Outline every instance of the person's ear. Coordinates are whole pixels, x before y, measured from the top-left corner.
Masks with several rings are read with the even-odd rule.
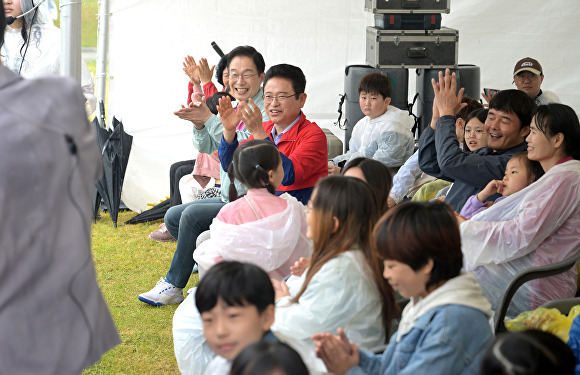
[[[385,106],[389,106],[391,102],[392,99],[390,97],[386,97],[388,98],[384,98],[386,99],[384,100]]]
[[[262,84],[264,80],[265,74],[266,73],[262,73],[259,75],[260,79],[260,84]]]
[[[527,126],[522,126],[520,132],[520,136],[524,138],[525,139],[530,132],[530,125],[525,125]]]
[[[303,107],[307,98],[307,94],[305,93],[300,93],[298,97],[299,105],[300,103],[300,108],[304,108]]]
[[[275,318],[275,304],[271,304],[266,307],[266,308],[260,315],[261,320],[262,324],[262,328],[264,332],[266,332],[271,329],[270,328],[274,322]]]
[[[268,179],[271,185],[272,181],[273,183],[274,175],[275,171],[274,170],[270,170],[269,172],[268,170]]]
[[[540,81],[541,79],[540,86],[542,84],[544,79],[544,75],[542,74],[540,74]]]
[[[337,217],[335,216],[333,216],[333,220],[334,226],[333,224],[333,229],[332,233],[336,233],[338,230],[340,226],[340,223]]]
[[[458,117],[456,120],[456,124],[455,122],[456,127],[460,129],[464,129],[465,123],[465,121],[461,118]]]
[[[431,273],[432,271],[434,266],[434,262],[432,258],[429,258],[427,262],[419,271],[420,272],[426,275],[432,274]]]
[[[555,148],[559,148],[563,147],[564,137],[565,136],[561,133],[558,133],[552,137],[551,140],[552,141]]]

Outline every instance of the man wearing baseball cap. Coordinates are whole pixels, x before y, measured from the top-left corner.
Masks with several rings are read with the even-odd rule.
[[[542,67],[538,61],[530,57],[526,57],[517,62],[514,68],[513,78],[518,90],[524,91],[526,93],[534,99],[537,105],[541,105],[554,102],[559,103],[559,99],[553,92],[543,91],[540,88],[544,78]]]

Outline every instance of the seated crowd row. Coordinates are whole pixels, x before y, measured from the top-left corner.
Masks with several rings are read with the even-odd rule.
[[[183,68],[191,79],[189,104],[174,113],[194,124],[193,141],[200,154],[192,171],[198,190],[220,186],[221,196],[174,205],[165,216],[166,231],[178,244],[168,272],[151,291],[139,295],[139,300],[157,306],[181,302],[173,319],[175,355],[182,373],[232,373],[246,350],[273,351],[271,344],[282,340],[297,351],[311,372],[394,374],[425,372],[443,374],[477,374],[493,361],[509,361],[496,346],[483,357],[494,338],[488,321],[509,280],[522,269],[564,260],[580,248],[580,123],[573,109],[563,104],[538,105],[530,94],[520,90],[503,90],[490,99],[488,110],[456,88],[455,74],[441,72],[432,85],[435,93],[432,122],[421,134],[418,151],[413,155],[412,121],[406,112],[390,106],[390,80],[377,72],[364,77],[359,85],[360,103],[365,116],[354,128],[349,152],[328,162],[326,134],[301,111],[307,98],[306,79],[300,67],[279,63],[266,71],[263,57],[253,47],[241,46],[228,53],[220,77],[228,79],[229,94],[219,96],[216,115],[210,111],[207,88],[213,68],[188,56]],[[507,316],[536,308],[548,300],[575,296],[577,271],[572,271],[526,284],[515,295]],[[422,173],[431,176],[415,197],[436,196],[425,190],[444,191],[443,197],[431,203],[401,202]],[[525,74],[524,83],[543,75],[538,65],[526,64],[513,75]],[[183,291],[197,262],[201,280],[184,301]],[[400,315],[400,297],[411,299]],[[209,238],[201,243],[199,236],[209,229]],[[212,176],[205,172],[211,166],[220,172]],[[401,168],[392,179],[391,170]]]

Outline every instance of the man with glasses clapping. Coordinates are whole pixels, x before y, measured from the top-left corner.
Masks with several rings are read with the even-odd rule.
[[[280,151],[284,173],[282,184],[277,190],[277,194],[288,192],[304,204],[308,202],[314,186],[319,178],[328,175],[327,160],[327,144],[325,135],[318,125],[307,120],[302,110],[307,97],[305,91],[306,79],[301,68],[287,64],[280,64],[272,67],[267,71],[264,80],[264,108],[271,121],[263,122],[258,106],[252,99],[240,104],[237,112],[232,108],[230,98],[220,98],[218,110],[224,129],[219,150],[219,158],[223,169],[226,171],[232,160],[234,152],[241,140],[235,132],[236,124],[243,120],[252,135],[247,139],[266,139],[272,141]]]

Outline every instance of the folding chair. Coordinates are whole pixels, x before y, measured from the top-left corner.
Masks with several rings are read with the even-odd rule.
[[[494,329],[496,334],[506,331],[504,320],[509,305],[514,295],[520,287],[522,285],[530,280],[552,276],[562,273],[572,268],[580,258],[580,249],[574,255],[560,262],[555,263],[543,266],[535,267],[521,271],[512,278],[498,304],[494,316]]]

